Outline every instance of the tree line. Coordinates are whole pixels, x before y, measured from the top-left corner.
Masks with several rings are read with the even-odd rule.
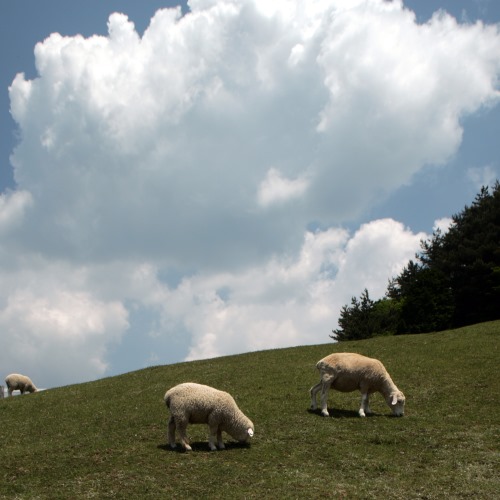
[[[364,339],[380,335],[390,335],[410,333],[426,333],[464,326],[490,320],[500,319],[500,185],[498,179],[491,190],[483,186],[470,206],[466,206],[460,213],[452,216],[452,224],[447,232],[436,230],[430,239],[421,242],[421,249],[398,276],[389,280],[385,297],[376,301],[370,299],[368,289],[364,290],[359,298],[353,297],[350,304],[344,305],[340,311],[339,328],[332,331],[331,338],[338,341]]]

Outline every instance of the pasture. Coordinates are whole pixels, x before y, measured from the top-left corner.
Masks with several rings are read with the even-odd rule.
[[[369,340],[272,350],[150,368],[92,382],[48,390],[39,393],[0,400],[0,422],[2,429],[0,448],[0,498],[128,498],[406,498],[494,498],[500,490],[499,431],[500,427],[498,378],[500,321],[440,333],[376,338]],[[254,421],[256,433],[249,447],[237,444],[224,434],[227,450],[209,452],[207,426],[188,426],[193,452],[172,451],[166,444],[167,410],[162,398],[167,388],[184,381],[204,383],[232,393],[242,411]],[[360,393],[329,393],[329,419],[309,410],[309,388],[319,380],[314,364],[326,354],[343,351],[357,352],[380,359],[406,397],[405,418],[394,418],[379,393],[371,398],[374,415],[363,419],[357,415]]]

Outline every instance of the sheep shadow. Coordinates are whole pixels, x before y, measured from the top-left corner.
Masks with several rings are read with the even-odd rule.
[[[194,452],[200,452],[215,453],[209,449],[208,441],[195,441],[189,443],[192,449],[191,453]],[[224,443],[225,449],[221,450],[217,449],[216,451],[224,452],[225,451],[230,451],[234,449],[247,449],[251,447],[250,443],[242,443],[234,441],[229,441]],[[171,448],[169,444],[158,444],[157,448],[166,452],[179,453],[188,453],[178,442],[176,448]]]
[[[339,419],[344,418],[360,418],[357,411],[340,409],[332,408],[328,408],[329,418],[335,418]],[[321,409],[316,409],[314,410],[309,408],[307,411],[308,413],[316,415],[322,418],[326,418],[321,414]],[[367,415],[367,419],[378,415],[376,413],[372,413]]]

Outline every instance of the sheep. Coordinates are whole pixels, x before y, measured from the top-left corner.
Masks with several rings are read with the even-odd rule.
[[[168,440],[171,448],[176,448],[175,433],[177,427],[182,445],[187,452],[192,449],[188,443],[186,435],[186,430],[188,423],[195,424],[208,424],[209,430],[209,446],[211,451],[216,450],[215,439],[217,437],[217,444],[220,449],[225,448],[222,438],[222,431],[226,432],[239,442],[247,442],[254,434],[254,425],[250,419],[243,414],[230,394],[205,385],[193,383],[182,383],[170,389],[165,393],[164,400],[171,413],[168,423]]]
[[[369,406],[369,395],[375,392],[380,392],[391,409],[394,416],[403,416],[404,412],[405,398],[404,394],[397,388],[383,364],[378,360],[354,353],[333,353],[320,360],[316,366],[320,373],[321,381],[310,389],[311,403],[311,409],[315,410],[317,406],[316,395],[321,389],[321,415],[328,416],[327,404],[328,392],[330,387],[341,392],[351,392],[357,390],[361,391],[361,405],[358,413],[360,417],[365,417],[367,413],[372,413]]]
[[[19,374],[11,374],[6,377],[5,382],[7,386],[9,396],[12,396],[13,390],[20,390],[21,394],[24,394],[26,391],[32,393],[39,391],[34,384],[29,377]]]

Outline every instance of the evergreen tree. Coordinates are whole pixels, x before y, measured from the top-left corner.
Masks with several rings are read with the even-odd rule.
[[[374,336],[385,335],[394,335],[397,331],[401,316],[400,313],[398,303],[388,298],[384,298],[375,302],[371,300],[367,289],[365,289],[359,300],[355,297],[352,297],[350,306],[346,305],[342,307],[339,320],[339,329],[333,330],[330,337],[337,341],[366,339]]]
[[[359,300],[355,297],[352,297],[350,306],[344,305],[341,310],[340,314],[339,323],[340,328],[332,331],[333,335],[329,336],[337,341],[348,340],[358,340],[372,337],[374,327],[371,313],[374,303],[369,297],[368,289],[365,289]]]
[[[466,206],[460,214],[453,216],[453,224],[449,231],[439,242],[435,251],[423,254],[423,259],[429,260],[428,265],[440,269],[449,276],[454,298],[455,310],[453,321],[454,326],[461,326],[500,318],[500,185],[497,180],[490,195],[488,188],[483,187],[470,207]]]
[[[388,297],[375,301],[372,311],[373,320],[375,327],[374,326],[373,336],[392,335],[398,333],[401,329],[401,303],[393,300]]]
[[[398,310],[400,315],[396,333],[419,333],[443,330],[451,327],[454,310],[454,304],[448,277],[441,271],[425,265],[410,261],[398,277],[391,281],[388,288],[387,295],[399,305]]]
[[[452,217],[453,222],[447,233],[435,231],[430,240],[421,242],[421,252],[416,255],[416,261],[411,260],[398,277],[390,280],[385,298],[375,302],[371,301],[366,288],[359,300],[353,297],[350,306],[344,306],[340,312],[339,327],[330,337],[336,340],[354,340],[382,334],[431,332],[500,318],[500,184],[497,180],[491,192],[484,186],[470,207],[466,206],[462,212]]]

